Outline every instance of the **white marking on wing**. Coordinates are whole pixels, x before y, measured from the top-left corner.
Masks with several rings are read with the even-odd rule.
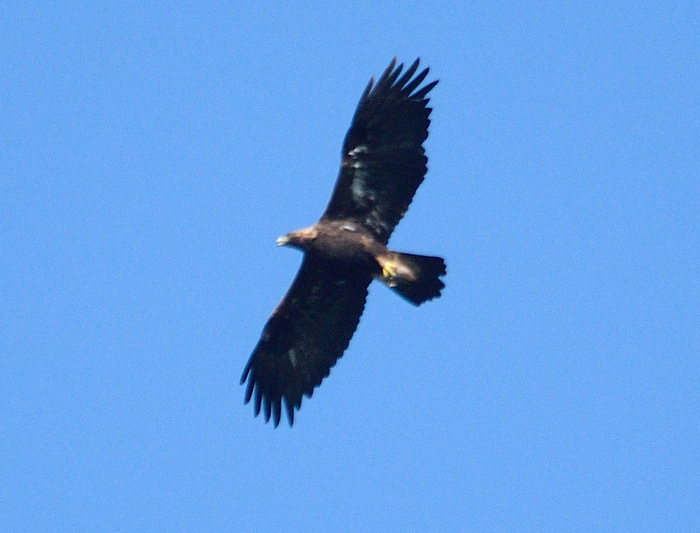
[[[351,191],[355,201],[362,205],[367,205],[367,192],[365,187],[366,183],[362,170],[364,166],[363,162],[358,159],[358,155],[369,152],[369,149],[367,145],[359,145],[349,152],[348,154],[352,161],[352,166],[356,171],[351,184]]]
[[[356,175],[352,181],[351,187],[351,191],[354,198],[358,203],[362,205],[366,205],[366,194],[364,186],[365,186],[364,180],[361,175]]]
[[[366,153],[370,150],[369,149],[367,145],[359,145],[356,147],[347,154],[353,158],[357,155],[362,153]]]

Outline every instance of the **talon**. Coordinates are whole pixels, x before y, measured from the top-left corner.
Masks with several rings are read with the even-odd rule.
[[[396,277],[397,272],[397,268],[395,264],[393,263],[388,262],[383,265],[382,272],[382,276],[385,278],[391,278]]]

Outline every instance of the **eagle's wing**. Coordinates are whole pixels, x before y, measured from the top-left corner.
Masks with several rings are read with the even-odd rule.
[[[422,144],[428,136],[429,117],[431,110],[428,106],[427,94],[437,84],[436,80],[416,90],[428,74],[427,68],[414,77],[419,65],[418,58],[399,79],[403,65],[397,67],[395,58],[376,84],[370,81],[361,98],[343,145],[341,169],[332,196],[321,220],[350,219],[371,231],[378,241],[386,244],[395,227],[403,216],[425,175],[427,159]]]
[[[348,345],[362,314],[371,277],[367,274],[350,270],[339,270],[338,266],[306,257],[288,292],[273,312],[264,328],[260,339],[242,375],[241,384],[248,380],[245,400],[246,404],[254,397],[255,415],[259,414],[262,406],[267,422],[273,415],[275,426],[279,425],[283,398],[290,425],[294,419],[294,408],[300,409],[303,394],[311,397],[314,390],[329,373]]]

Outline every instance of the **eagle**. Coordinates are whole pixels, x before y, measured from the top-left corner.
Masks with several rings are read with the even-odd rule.
[[[370,283],[376,279],[416,306],[441,295],[446,267],[444,258],[391,251],[387,246],[391,234],[407,210],[427,171],[427,158],[422,144],[428,136],[430,111],[428,94],[439,81],[433,81],[419,88],[430,71],[426,68],[416,75],[420,62],[419,58],[401,75],[403,68],[394,58],[376,83],[371,78],[361,97],[343,144],[339,175],[327,207],[318,222],[310,227],[290,232],[276,240],[279,246],[291,246],[304,252],[302,264],[288,292],[273,311],[242,374],[241,385],[246,383],[245,404],[253,400],[256,417],[263,410],[266,423],[273,417],[275,428],[279,425],[283,404],[291,428],[305,394],[309,399],[347,348],[363,312]]]

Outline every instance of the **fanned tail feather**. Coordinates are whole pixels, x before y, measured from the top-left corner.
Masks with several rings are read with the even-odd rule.
[[[445,285],[439,277],[446,275],[446,264],[442,258],[433,256],[427,256],[395,252],[390,252],[378,257],[378,261],[383,270],[379,279],[408,301],[417,306],[429,300],[439,297]]]

